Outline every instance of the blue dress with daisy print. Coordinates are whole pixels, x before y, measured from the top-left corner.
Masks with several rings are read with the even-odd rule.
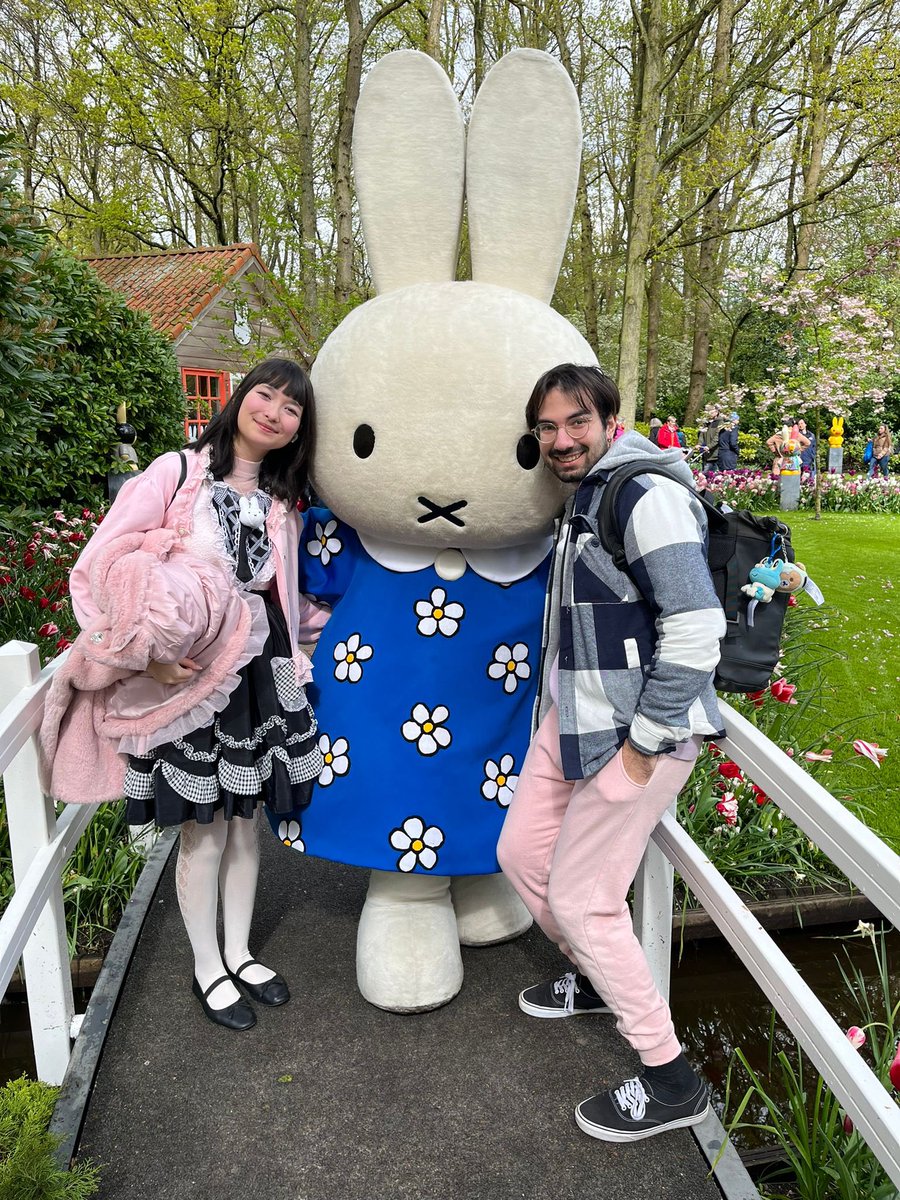
[[[441,578],[433,566],[395,571],[380,564],[365,550],[356,532],[322,508],[306,512],[300,548],[300,588],[334,609],[315,650],[313,682],[306,688],[317,718],[324,764],[310,807],[300,815],[269,815],[274,831],[287,846],[327,859],[369,868],[453,875],[497,873],[496,844],[529,742],[531,718],[537,682],[548,559],[509,585],[490,581],[468,566],[454,582]]]

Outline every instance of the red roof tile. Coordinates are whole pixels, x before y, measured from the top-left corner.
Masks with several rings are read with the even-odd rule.
[[[252,242],[222,247],[176,250],[135,254],[122,254],[85,260],[108,287],[124,295],[130,308],[148,313],[155,328],[174,340],[206,307],[229,279],[236,275],[248,261],[255,258],[261,271],[265,271],[258,248]]]

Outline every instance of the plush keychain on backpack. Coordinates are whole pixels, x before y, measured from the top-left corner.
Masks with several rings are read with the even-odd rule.
[[[779,558],[766,558],[749,571],[750,582],[742,586],[741,591],[750,598],[747,615],[748,626],[753,626],[753,615],[757,603],[769,603],[777,592],[790,594],[799,591],[806,591],[817,605],[823,603],[824,598],[818,586],[810,579],[803,564],[798,562],[792,563]]]

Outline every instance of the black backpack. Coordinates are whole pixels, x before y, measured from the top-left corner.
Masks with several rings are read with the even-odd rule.
[[[714,679],[715,687],[722,692],[756,692],[767,686],[779,657],[782,629],[788,603],[788,594],[776,592],[770,602],[755,604],[752,627],[746,622],[750,598],[739,590],[749,579],[749,570],[768,556],[794,562],[790,528],[777,518],[756,515],[745,510],[723,511],[665,467],[642,462],[624,466],[612,472],[602,495],[598,518],[601,542],[618,569],[629,575],[621,534],[616,516],[616,502],[622,486],[632,478],[646,474],[661,475],[683,485],[702,504],[708,519],[708,562],[716,592],[726,616],[727,630],[721,642],[721,654]]]

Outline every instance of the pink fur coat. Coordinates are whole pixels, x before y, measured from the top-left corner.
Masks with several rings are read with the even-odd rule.
[[[90,567],[91,599],[98,615],[82,630],[51,683],[40,733],[42,781],[45,791],[61,802],[88,803],[120,799],[128,760],[121,743],[141,752],[204,726],[225,704],[238,682],[238,670],[261,651],[268,630],[260,596],[238,593],[227,570],[185,550],[175,529],[158,529],[113,537],[92,556]],[[182,684],[165,686],[143,673],[151,661],[174,663],[187,655],[203,667]]]

